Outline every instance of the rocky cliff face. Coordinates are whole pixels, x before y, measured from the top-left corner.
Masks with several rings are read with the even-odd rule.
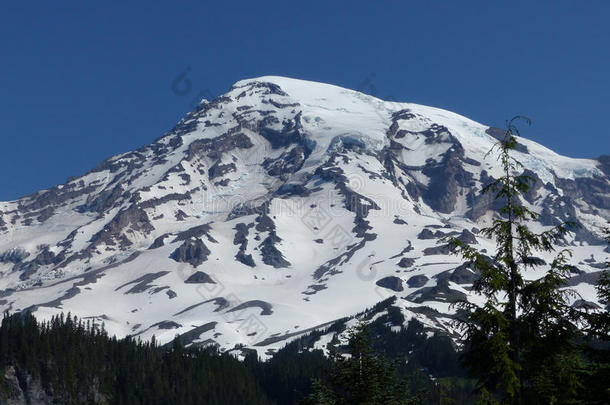
[[[437,241],[449,233],[492,253],[494,244],[477,233],[491,220],[498,205],[490,195],[480,195],[481,189],[500,173],[495,153],[486,154],[503,132],[444,110],[412,104],[387,102],[353,91],[323,84],[276,77],[239,81],[223,97],[202,102],[170,131],[149,146],[110,158],[84,175],[16,201],[0,203],[0,305],[4,311],[32,310],[41,319],[63,311],[100,322],[112,333],[169,341],[178,332],[193,342],[215,344],[227,349],[240,345],[255,347],[263,355],[306,330],[360,311],[392,295],[408,319],[415,316],[431,327],[451,331],[451,300],[470,295],[474,274]],[[524,202],[542,216],[533,226],[541,230],[569,218],[584,225],[562,243],[574,249],[575,286],[589,304],[599,306],[591,288],[606,256],[600,232],[610,218],[610,158],[572,159],[558,155],[536,143],[520,137],[516,156],[536,182]]]
[[[68,398],[65,398],[65,393],[58,395],[54,395],[50,389],[45,389],[41,384],[39,379],[34,378],[29,374],[13,366],[9,366],[5,368],[3,376],[4,382],[8,388],[7,392],[0,394],[0,403],[8,405],[49,405],[68,402]],[[95,387],[91,387],[91,395],[87,398],[82,398],[77,401],[80,403],[85,403],[102,404],[107,403],[107,399]]]

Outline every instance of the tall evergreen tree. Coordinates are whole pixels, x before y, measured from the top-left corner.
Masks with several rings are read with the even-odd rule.
[[[587,404],[607,404],[610,396],[610,362],[610,260],[606,264],[606,269],[602,271],[596,286],[598,298],[603,307],[596,311],[587,311],[584,315],[588,322],[586,330],[588,333],[588,338],[586,341],[585,353],[588,361],[588,373],[585,381],[586,387],[586,391],[585,399]],[[610,247],[610,227],[606,231],[606,239]]]
[[[350,404],[371,405],[408,405],[420,403],[417,398],[410,398],[407,382],[399,376],[395,365],[388,362],[384,357],[379,355],[372,350],[370,331],[367,325],[361,323],[349,331],[349,353],[337,353],[333,354],[335,367],[328,381],[324,382],[317,380],[314,384],[314,391],[309,397],[309,403],[319,405],[346,405]]]
[[[564,237],[573,223],[564,223],[540,233],[533,232],[528,225],[539,215],[525,206],[522,197],[529,189],[533,179],[525,174],[523,165],[513,156],[519,134],[515,121],[522,120],[529,125],[530,119],[518,116],[509,121],[503,138],[490,150],[489,154],[497,153],[503,174],[482,189],[483,193],[494,193],[496,199],[502,203],[502,207],[489,227],[482,229],[482,234],[496,241],[496,251],[492,258],[456,238],[449,239],[455,253],[462,256],[479,275],[473,286],[473,291],[485,298],[481,306],[466,302],[458,303],[463,315],[460,319],[466,350],[463,357],[464,363],[479,382],[482,403],[496,403],[498,399],[503,403],[514,404],[556,403],[574,397],[579,388],[577,375],[582,367],[573,342],[578,332],[578,317],[569,306],[574,291],[565,288],[569,273],[568,260],[572,253],[565,249],[558,252],[550,267],[540,279],[528,279],[525,274],[543,263],[535,257],[535,253],[555,251],[555,244]]]
[[[600,301],[605,307],[603,310],[596,313],[591,317],[591,325],[593,333],[603,340],[610,342],[610,314],[608,310],[610,307],[610,259],[606,263],[606,269],[601,274],[596,286],[597,294]],[[609,245],[609,252],[610,250],[610,228],[605,229],[606,239]]]

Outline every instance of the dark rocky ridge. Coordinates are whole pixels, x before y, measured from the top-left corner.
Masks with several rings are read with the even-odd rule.
[[[216,284],[216,282],[207,274],[203,272],[197,271],[188,277],[185,281],[185,283],[190,284]]]
[[[377,281],[376,284],[377,285],[384,288],[389,289],[396,292],[400,292],[404,290],[403,289],[402,281],[400,278],[393,276],[387,276]]]
[[[169,257],[177,262],[188,263],[194,267],[198,266],[207,260],[208,256],[211,252],[202,240],[198,238],[191,238],[184,241],[182,245],[175,250]]]

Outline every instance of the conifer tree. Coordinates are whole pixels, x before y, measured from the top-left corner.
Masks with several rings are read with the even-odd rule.
[[[601,274],[596,286],[597,294],[600,301],[605,307],[603,310],[594,314],[591,318],[591,327],[594,334],[599,338],[610,343],[610,314],[608,310],[610,306],[610,258],[606,263],[606,269]],[[606,239],[609,245],[608,251],[610,252],[610,228],[605,229]]]
[[[406,405],[415,404],[419,401],[409,397],[407,383],[398,375],[395,364],[390,364],[385,358],[374,353],[372,349],[370,331],[367,325],[362,323],[349,330],[349,354],[333,353],[335,368],[327,382],[318,380],[314,382],[314,391],[308,398],[310,404],[325,405],[359,404],[366,405]]]
[[[491,258],[456,238],[451,238],[449,242],[455,253],[462,256],[479,275],[473,286],[473,291],[485,298],[482,305],[465,302],[458,302],[462,316],[459,320],[461,326],[466,350],[463,356],[464,363],[479,383],[482,403],[494,403],[498,400],[508,404],[553,403],[574,397],[580,388],[578,374],[582,367],[574,343],[579,319],[569,304],[575,292],[565,287],[569,274],[568,260],[572,252],[566,249],[560,250],[543,277],[536,279],[527,278],[528,273],[543,263],[533,255],[543,252],[554,252],[557,244],[575,223],[564,223],[540,233],[533,232],[529,227],[530,221],[536,220],[538,214],[525,206],[522,197],[529,189],[533,179],[525,174],[523,165],[513,156],[519,134],[515,121],[522,120],[529,125],[530,119],[518,116],[509,121],[503,138],[490,151],[487,155],[496,153],[502,169],[502,175],[483,188],[482,193],[492,193],[503,205],[489,226],[481,234],[496,241],[496,252]]]
[[[610,381],[610,312],[610,261],[606,261],[606,268],[602,271],[596,286],[597,294],[599,301],[603,307],[595,311],[587,311],[584,315],[588,322],[586,330],[588,333],[587,345],[585,348],[585,353],[588,360],[588,371],[585,383],[586,387],[586,391],[585,399],[587,404],[606,404],[610,395],[610,386],[607,381]],[[610,247],[610,228],[606,228],[606,239]]]

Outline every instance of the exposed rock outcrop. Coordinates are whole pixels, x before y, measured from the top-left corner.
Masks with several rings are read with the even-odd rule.
[[[192,238],[184,241],[182,245],[175,250],[170,256],[170,258],[178,262],[189,263],[195,268],[207,260],[208,256],[211,252],[202,240],[198,238]]]

